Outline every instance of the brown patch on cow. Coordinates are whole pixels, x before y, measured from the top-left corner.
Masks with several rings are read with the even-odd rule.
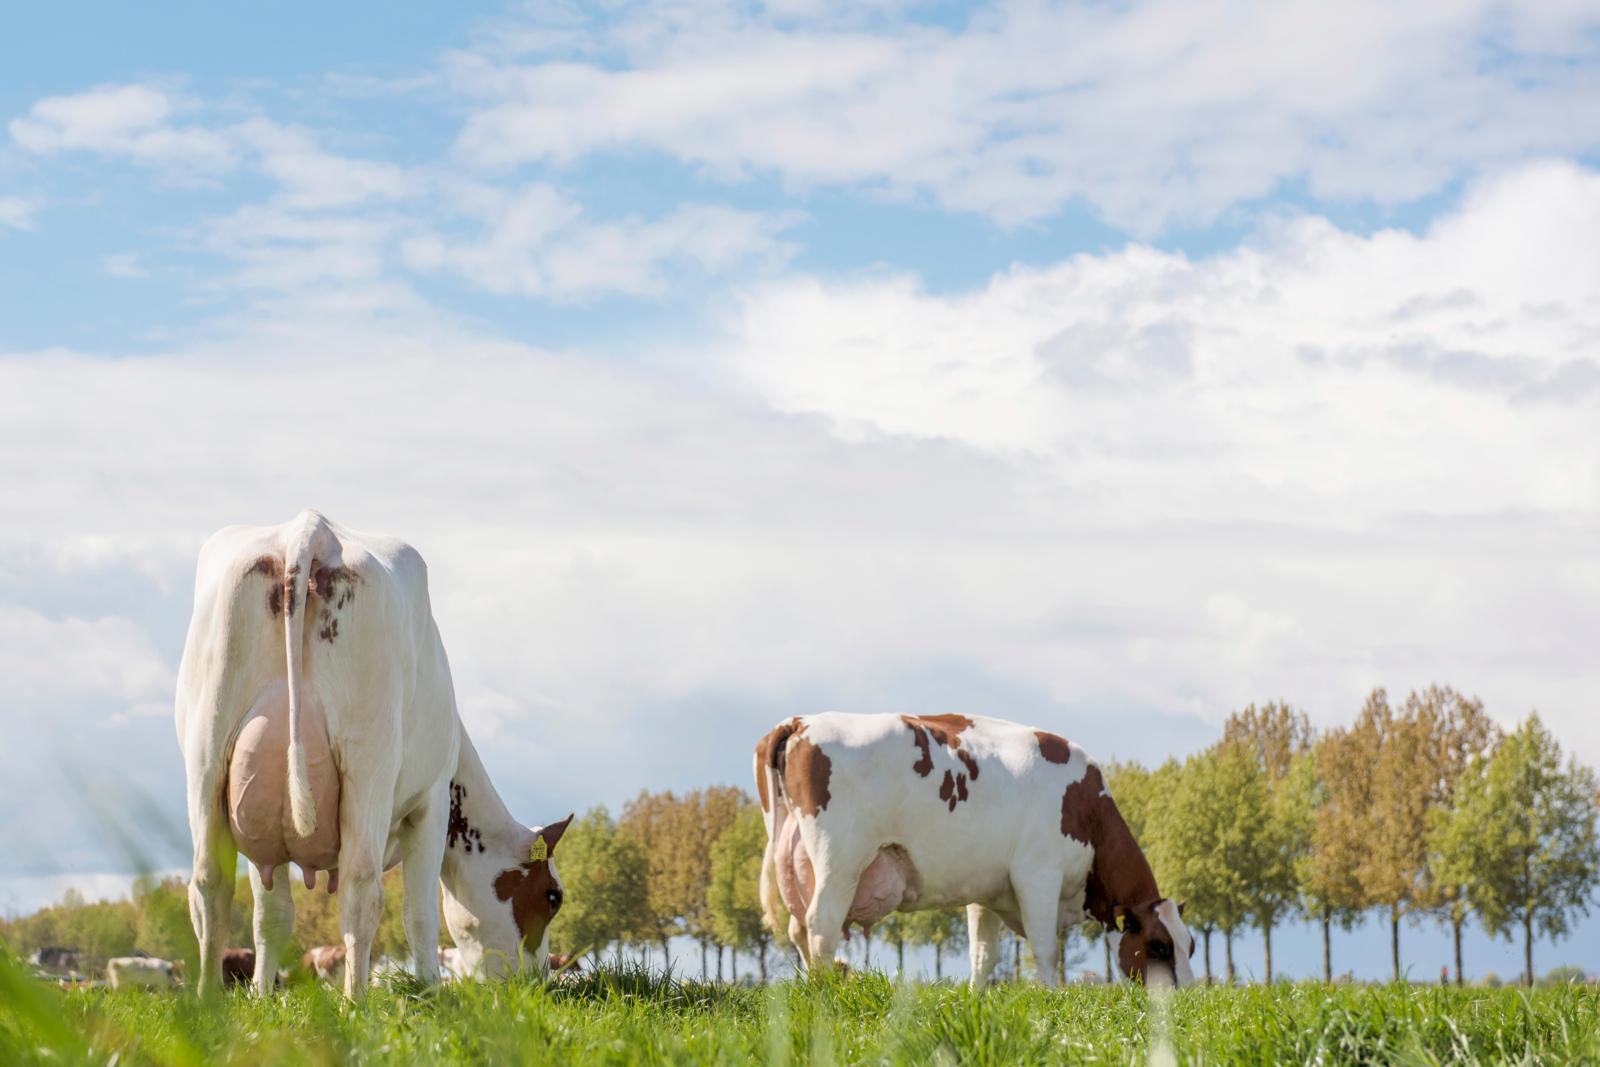
[[[480,831],[471,826],[464,813],[463,806],[466,788],[453,781],[449,784],[451,801],[447,829],[447,849],[454,848],[459,842],[464,851],[470,854],[476,844],[476,850],[481,853],[485,850]]]
[[[958,803],[968,800],[967,775],[959,773],[953,773],[947,769],[939,790],[940,799],[946,802],[949,810],[953,813]]]
[[[1070,745],[1063,737],[1044,731],[1034,731],[1041,754],[1046,761],[1057,764],[1064,764],[1069,761],[1071,753]]]
[[[814,816],[825,809],[830,800],[829,783],[831,775],[831,759],[816,745],[804,736],[804,723],[787,738],[780,753],[785,793],[801,814]]]
[[[246,576],[259,574],[268,577],[270,584],[267,597],[267,605],[270,613],[275,617],[281,614],[283,609],[282,561],[277,557],[264,554],[256,559],[246,572]]]
[[[1112,799],[1105,791],[1103,778],[1097,765],[1090,762],[1083,777],[1065,788],[1061,809],[1061,830],[1063,834],[1093,848],[1093,858],[1085,889],[1085,910],[1102,925],[1114,925],[1116,907],[1153,906],[1160,898],[1152,869]]]
[[[288,616],[293,617],[297,598],[296,587],[300,572],[299,563],[289,566],[283,580],[283,606]]]
[[[342,609],[354,599],[356,585],[362,581],[361,576],[349,568],[342,566],[330,566],[319,561],[314,561],[308,587],[309,592],[319,597],[331,608]]]
[[[912,730],[914,743],[920,751],[920,757],[912,766],[913,771],[921,777],[926,777],[933,771],[933,764],[927,731],[909,717],[903,715],[902,718]]]
[[[225,986],[232,986],[246,984],[252,981],[255,968],[255,953],[252,949],[238,948],[229,948],[224,950],[221,960],[221,975]]]
[[[320,615],[321,623],[318,633],[320,639],[330,644],[335,642],[338,636],[339,628],[339,622],[338,618],[325,611]]]
[[[502,871],[493,882],[496,899],[511,903],[514,920],[525,944],[536,945],[554,914],[548,895],[555,884],[546,861],[525,863]]]
[[[771,769],[782,771],[779,760],[784,746],[791,735],[804,730],[804,725],[800,717],[794,717],[780,724],[764,735],[755,748],[758,769],[756,777],[759,800],[763,811],[770,811],[770,801],[767,771]]]
[[[1103,780],[1098,766],[1090,764],[1082,778],[1068,786],[1063,795],[1061,814],[1061,833],[1091,846],[1096,844],[1099,834],[1103,787]]]
[[[976,781],[979,775],[979,765],[974,756],[962,746],[961,735],[973,725],[972,720],[965,716],[953,714],[931,716],[916,716],[902,715],[901,719],[911,730],[919,756],[911,769],[921,777],[928,777],[934,769],[931,743],[936,742],[948,749],[960,762],[965,769],[965,774],[947,770],[940,786],[939,795],[952,812],[957,803],[968,799],[967,781]]]
[[[493,886],[497,900],[511,903],[514,920],[525,944],[531,948],[537,946],[546,927],[560,905],[560,889],[552,875],[548,859],[529,861],[502,871],[495,879]],[[537,837],[546,839],[547,856],[552,855],[560,838],[571,821],[570,817],[541,830]],[[553,905],[550,897],[552,889],[559,895]]]

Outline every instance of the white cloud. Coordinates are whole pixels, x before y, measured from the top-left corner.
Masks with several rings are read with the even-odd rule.
[[[668,287],[667,268],[686,264],[710,274],[740,266],[775,267],[786,261],[795,249],[777,235],[797,219],[793,213],[771,214],[700,204],[683,204],[662,218],[597,221],[586,217],[581,206],[547,184],[534,183],[508,193],[476,185],[458,193],[462,203],[484,225],[481,239],[456,239],[433,232],[407,240],[403,248],[404,261],[418,272],[451,271],[492,292],[574,299],[604,291],[642,295],[660,293]]]
[[[19,230],[30,230],[33,225],[33,218],[39,207],[37,200],[16,196],[0,196],[0,228],[9,228]]]
[[[404,534],[430,561],[435,603],[466,715],[518,811],[620,801],[641,787],[746,780],[748,742],[780,714],[823,707],[984,711],[1047,723],[1107,754],[1153,759],[1203,741],[1227,711],[1253,699],[1289,698],[1326,724],[1348,720],[1369,688],[1451,683],[1480,694],[1505,721],[1536,707],[1584,760],[1600,764],[1600,727],[1590,714],[1600,590],[1591,537],[1600,509],[1600,383],[1571,371],[1600,359],[1600,175],[1548,164],[1486,183],[1425,234],[1349,235],[1318,219],[1290,220],[1237,251],[1194,261],[1140,247],[1003,273],[973,292],[933,296],[910,278],[753,283],[718,338],[620,361],[542,351],[455,326],[369,279],[300,290],[232,333],[163,356],[105,361],[56,351],[0,357],[0,482],[9,488],[0,534],[0,614],[8,737],[135,779],[178,819],[182,775],[170,726],[155,709],[170,697],[193,553],[207,532],[230,522],[277,522],[312,504],[353,527]],[[0,833],[52,824],[73,800],[56,767],[21,766],[28,796]],[[65,856],[91,870],[104,850],[89,821],[66,835]],[[240,227],[298,238],[291,220],[241,217]]]
[[[453,54],[446,68],[456,88],[481,99],[457,146],[465,158],[492,167],[544,159],[561,163],[602,151],[658,150],[724,178],[771,171],[794,183],[852,183],[898,195],[920,195],[1012,223],[1050,215],[1072,199],[1085,199],[1118,225],[1143,233],[1210,220],[1232,205],[1266,195],[1283,182],[1302,179],[1320,196],[1398,203],[1436,191],[1467,169],[1498,165],[1524,154],[1585,152],[1600,142],[1600,114],[1585,104],[1595,94],[1596,17],[1593,5],[1508,6],[1478,2],[1256,4],[1149,0],[1128,5],[1006,3],[975,13],[959,29],[846,14],[763,16],[724,4],[633,6],[621,20],[592,28],[587,48],[574,48],[570,33],[543,40],[515,26],[477,51]]]
[[[0,675],[6,678],[8,700],[19,706],[58,706],[89,698],[101,698],[126,704],[131,709],[152,701],[169,701],[175,676],[156,652],[146,633],[124,618],[53,619],[25,609],[0,603]]]
[[[87,151],[106,155],[127,157],[143,163],[211,174],[231,169],[236,164],[237,148],[225,133],[195,125],[175,126],[171,121],[186,105],[163,90],[142,84],[100,86],[68,96],[46,98],[37,102],[27,114],[8,123],[10,132],[17,145],[32,153],[49,154],[67,151]]]

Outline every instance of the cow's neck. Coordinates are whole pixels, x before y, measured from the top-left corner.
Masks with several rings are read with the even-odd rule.
[[[1115,908],[1151,903],[1160,897],[1151,867],[1110,797],[1102,796],[1103,809],[1095,823],[1094,855],[1085,900],[1085,910],[1102,925],[1113,926]]]
[[[445,867],[447,884],[452,863],[460,867],[465,859],[482,855],[524,852],[531,835],[526,827],[514,818],[491,781],[472,742],[462,730],[458,766],[450,784],[450,808],[446,840]]]

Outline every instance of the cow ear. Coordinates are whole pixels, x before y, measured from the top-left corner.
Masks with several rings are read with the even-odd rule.
[[[564,819],[542,828],[538,835],[544,842],[549,852],[553,853],[558,843],[574,817],[575,812]]]
[[[1180,919],[1183,916],[1185,908],[1185,902],[1180,901],[1175,903]]]
[[[1139,920],[1135,912],[1121,905],[1117,905],[1114,909],[1114,916],[1117,929],[1127,934],[1137,934],[1141,928]]]

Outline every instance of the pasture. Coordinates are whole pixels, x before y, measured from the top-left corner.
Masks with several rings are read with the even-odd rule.
[[[554,1063],[568,1064],[789,1063],[972,1064],[1083,1063],[1600,1063],[1600,990],[1576,985],[1531,990],[1302,984],[1184,989],[1164,1009],[1138,987],[998,985],[976,996],[957,984],[898,985],[878,974],[750,988],[664,980],[633,972],[607,972],[548,986],[525,980],[419,989],[395,982],[376,990],[364,1005],[350,1006],[329,987],[303,982],[276,999],[256,1000],[235,992],[208,1003],[189,996],[92,990],[62,993],[7,966],[0,1006],[0,1062],[8,1064],[383,1064]]]

